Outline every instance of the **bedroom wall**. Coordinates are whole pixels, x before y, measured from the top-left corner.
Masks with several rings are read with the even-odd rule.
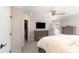
[[[75,15],[66,16],[62,18],[61,18],[60,23],[60,27],[61,29],[61,26],[71,25],[72,26],[76,26],[76,35],[79,35],[79,14],[73,14]],[[62,30],[60,30],[60,31],[61,31]]]
[[[35,22],[34,18],[30,17],[29,22],[29,27],[28,31],[29,29],[28,35],[29,33],[29,39],[28,37],[29,40],[27,41],[33,41],[34,39],[34,34],[35,26]]]

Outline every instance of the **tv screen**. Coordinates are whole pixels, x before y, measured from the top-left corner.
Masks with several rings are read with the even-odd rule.
[[[36,29],[45,29],[45,23],[41,22],[36,22]]]

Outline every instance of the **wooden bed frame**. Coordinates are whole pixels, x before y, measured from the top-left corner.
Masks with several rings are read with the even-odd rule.
[[[39,47],[38,49],[39,53],[45,53],[47,52],[43,49]]]

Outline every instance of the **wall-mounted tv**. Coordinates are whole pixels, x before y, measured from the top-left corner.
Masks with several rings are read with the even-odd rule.
[[[45,29],[46,23],[42,22],[36,22],[36,29]]]

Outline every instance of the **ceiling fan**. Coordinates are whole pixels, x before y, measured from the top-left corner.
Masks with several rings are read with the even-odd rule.
[[[50,11],[52,15],[52,16],[57,15],[64,15],[65,13],[66,12],[62,12],[54,10],[50,10]]]

